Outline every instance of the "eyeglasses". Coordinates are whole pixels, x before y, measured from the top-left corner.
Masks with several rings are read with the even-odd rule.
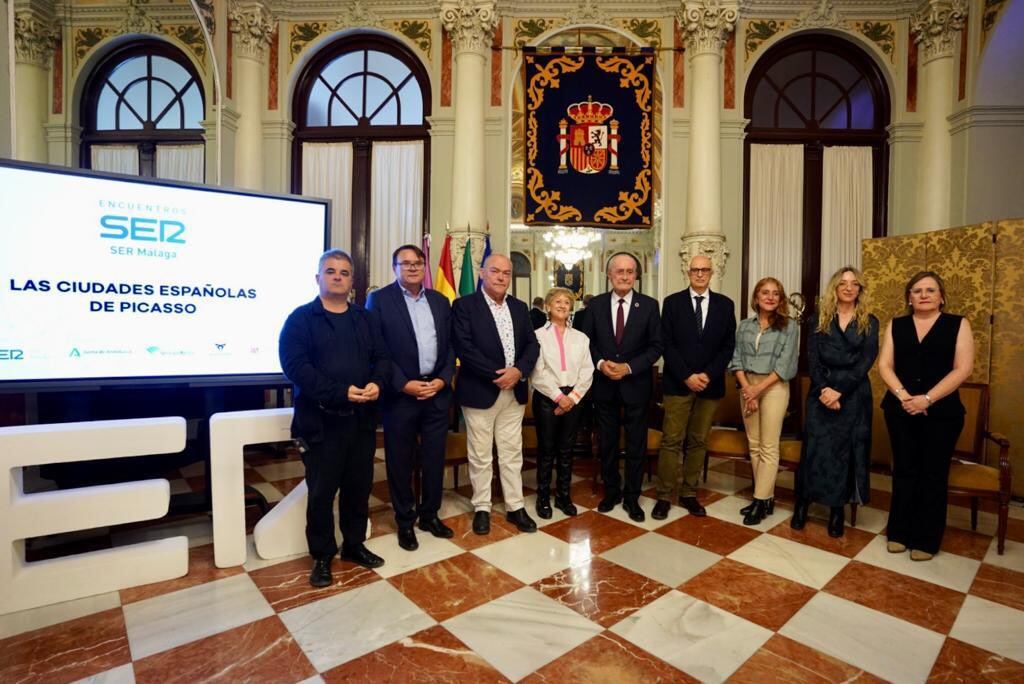
[[[423,268],[425,264],[423,261],[417,261],[413,262],[407,261],[401,261],[397,265],[406,270],[417,270]]]
[[[712,273],[712,268],[690,268],[689,271],[691,274],[698,275],[708,275]]]

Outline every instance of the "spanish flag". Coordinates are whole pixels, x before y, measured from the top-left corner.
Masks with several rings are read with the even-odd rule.
[[[454,285],[454,278],[451,260],[450,249],[451,237],[449,234],[445,240],[440,258],[436,277],[434,281],[434,289],[448,298],[449,302],[453,302],[456,297],[456,291]]]

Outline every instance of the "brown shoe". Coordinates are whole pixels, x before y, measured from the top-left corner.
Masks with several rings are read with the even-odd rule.
[[[915,549],[910,551],[910,559],[913,561],[926,561],[931,560],[934,556],[934,554]]]
[[[892,541],[887,541],[887,551],[890,553],[901,553],[907,550],[907,547],[903,544],[898,542]]]

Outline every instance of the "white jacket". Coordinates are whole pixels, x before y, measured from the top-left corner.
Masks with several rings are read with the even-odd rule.
[[[590,341],[586,334],[567,326],[563,339],[566,369],[562,371],[562,358],[554,325],[550,322],[535,331],[540,347],[540,354],[530,377],[534,389],[554,401],[561,393],[561,386],[571,386],[575,389],[567,396],[576,404],[580,402],[591,386],[593,379],[594,367],[590,351]]]

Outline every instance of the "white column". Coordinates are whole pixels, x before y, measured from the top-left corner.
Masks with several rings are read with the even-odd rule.
[[[252,189],[263,189],[263,131],[262,118],[265,100],[264,75],[267,50],[273,27],[269,8],[260,0],[232,0],[229,5],[229,28],[233,38],[234,70],[233,97],[239,116],[236,140],[236,163],[235,186]]]
[[[47,144],[44,126],[47,122],[49,66],[57,30],[52,19],[43,16],[33,9],[18,9],[15,14],[14,36],[15,40],[15,108],[16,138],[13,142],[15,158],[28,161],[48,162]]]
[[[925,0],[911,18],[911,30],[918,45],[921,57],[922,111],[922,132],[919,163],[919,181],[917,197],[916,231],[920,232],[948,228],[950,223],[950,209],[952,146],[948,120],[953,104],[954,73],[953,50],[967,11],[967,0]]]
[[[691,257],[700,254],[710,257],[716,270],[711,286],[719,288],[728,253],[722,228],[721,103],[721,68],[723,48],[730,32],[734,29],[738,14],[737,4],[731,3],[723,4],[715,0],[697,0],[685,3],[679,20],[686,34],[686,47],[691,67],[689,155],[688,159],[686,227],[680,252],[681,266],[685,272]]]

